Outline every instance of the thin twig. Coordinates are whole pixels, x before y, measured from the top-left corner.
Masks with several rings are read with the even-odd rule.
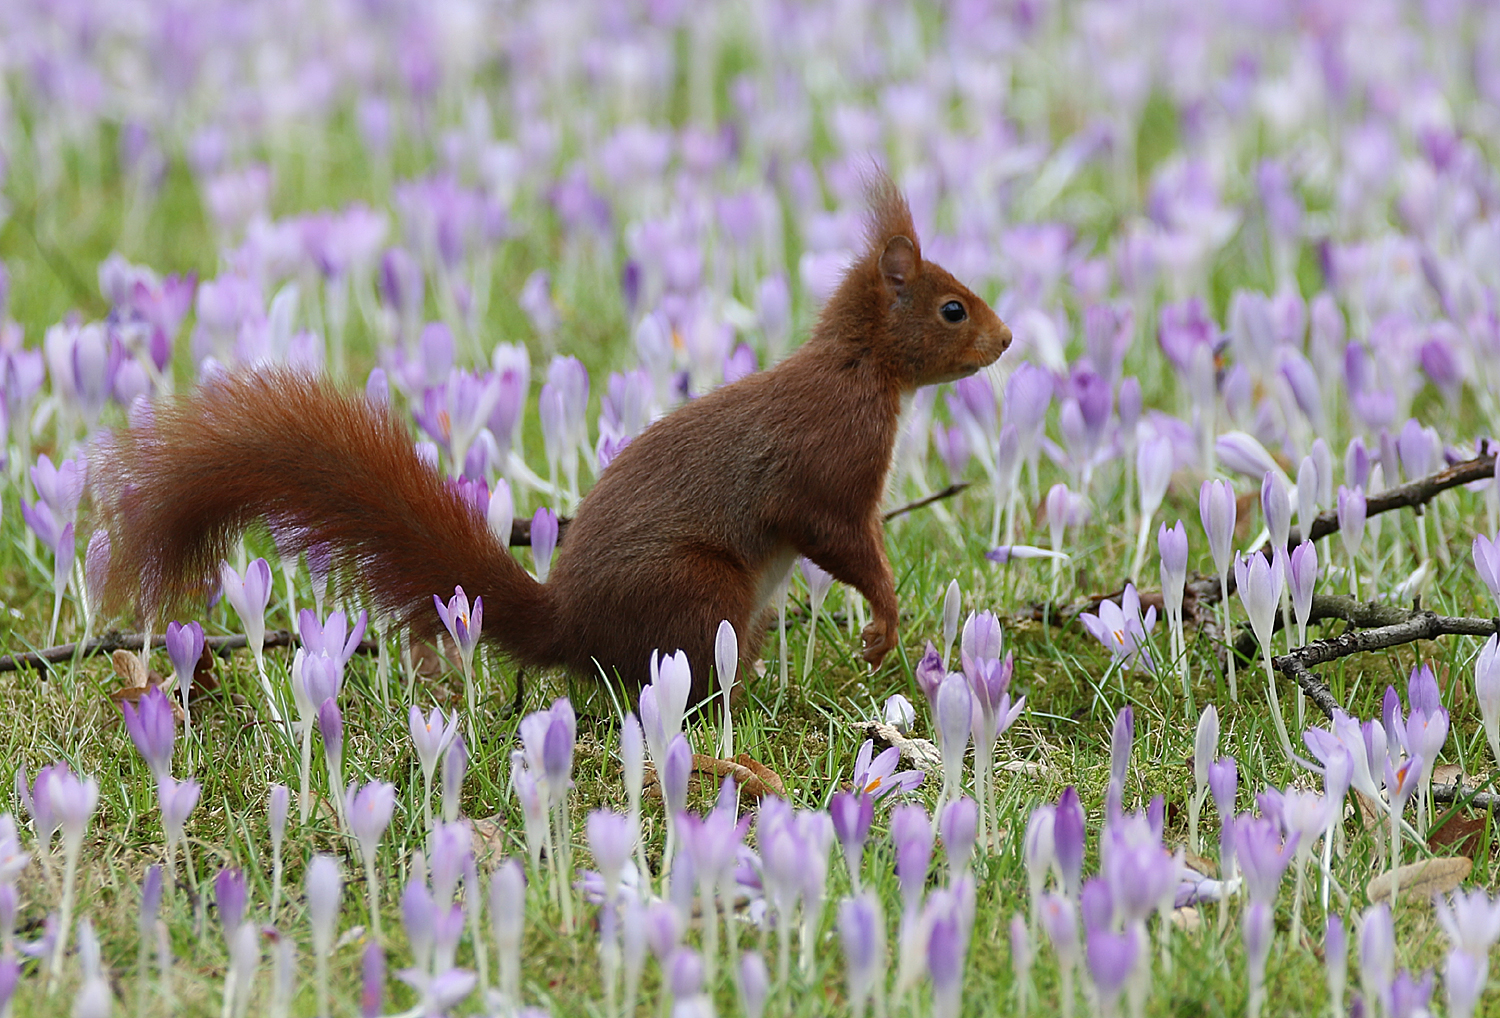
[[[70,643],[34,652],[0,657],[0,673],[30,668],[39,669],[73,659],[76,654],[79,658],[112,653],[116,650],[140,651],[143,640],[143,634],[111,632],[82,645]],[[205,647],[216,654],[246,647],[249,642],[244,634],[205,637]],[[263,648],[291,647],[297,640],[289,630],[280,629],[267,632],[264,637]],[[366,654],[377,651],[377,643],[367,639],[358,645],[355,652]],[[165,647],[165,635],[155,633],[152,638],[152,648]]]
[[[971,482],[958,482],[949,485],[945,488],[928,496],[905,504],[887,512],[883,516],[883,520],[887,522],[897,517],[927,506],[936,502],[953,497],[971,486]]]
[[[907,514],[942,500],[952,498],[971,486],[971,482],[956,482],[935,493],[897,507],[885,513],[882,518],[887,522],[902,515]],[[531,543],[531,519],[518,519],[513,522],[509,543],[509,547],[529,547]],[[573,519],[566,517],[559,517],[558,546],[562,544],[568,527]]]

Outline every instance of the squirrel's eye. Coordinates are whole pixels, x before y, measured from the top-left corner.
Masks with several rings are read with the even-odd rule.
[[[945,321],[952,324],[963,322],[967,317],[967,313],[962,303],[953,299],[945,303],[940,309],[940,314]]]

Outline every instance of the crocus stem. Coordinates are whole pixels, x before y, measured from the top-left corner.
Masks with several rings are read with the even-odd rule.
[[[54,607],[51,618],[47,646],[56,645],[56,633],[59,625],[60,611],[65,589],[65,583],[55,583]]]
[[[810,622],[808,640],[804,658],[804,666],[803,685],[808,684],[813,661],[813,656],[816,643],[817,625],[819,612],[818,607],[814,606],[810,614]]]
[[[1271,660],[1269,647],[1263,646],[1263,660],[1267,675],[1269,706],[1281,746],[1289,762],[1294,762],[1294,755],[1279,704],[1279,697],[1276,686],[1275,673]],[[1231,647],[1231,659],[1234,652]]]
[[[273,859],[272,894],[270,908],[270,918],[273,926],[276,922],[283,875],[283,863],[280,843],[274,843],[272,847]]]
[[[1358,602],[1359,598],[1358,577],[1357,564],[1358,566],[1358,556],[1352,552],[1349,555],[1349,564],[1348,569],[1350,584],[1350,592],[1353,599]]]
[[[1391,907],[1394,913],[1398,898],[1399,872],[1401,861],[1400,807],[1394,799],[1390,805],[1391,827]]]
[[[431,808],[432,794],[432,775],[424,767],[423,774],[423,814],[425,830],[430,834],[433,829],[433,817]]]
[[[789,682],[789,670],[788,643],[786,625],[786,606],[784,600],[778,607],[778,627],[780,670],[780,688],[783,693],[787,689]]]
[[[1230,626],[1230,611],[1228,594],[1227,573],[1220,573],[1221,609],[1221,629],[1228,648],[1227,655],[1227,678],[1231,702],[1238,703],[1235,654]]]
[[[700,883],[700,902],[704,975],[704,986],[710,988],[715,985],[718,950],[718,918],[715,888],[711,882]]]
[[[389,648],[385,630],[381,628],[375,635],[377,646],[377,675],[382,708],[388,707],[389,699],[389,687],[391,667]]]
[[[47,986],[47,993],[50,997],[57,988],[70,934],[74,902],[77,865],[81,847],[81,838],[65,837],[65,870],[57,936],[50,962]]]
[[[371,928],[374,940],[378,942],[382,939],[379,906],[378,901],[379,897],[374,854],[372,853],[364,859]],[[482,951],[479,947],[476,938],[476,955],[482,957]]]
[[[1201,855],[1201,845],[1199,833],[1199,817],[1202,805],[1204,801],[1203,797],[1195,792],[1187,801],[1189,822],[1189,843],[1191,852],[1195,855]]]
[[[465,658],[463,668],[468,711],[467,722],[469,745],[477,747],[478,743],[475,728],[475,720],[477,713],[476,694],[471,660]]]
[[[1139,525],[1136,546],[1130,570],[1128,575],[1139,583],[1140,573],[1145,556],[1149,537],[1149,530],[1152,517],[1143,514]]]
[[[300,791],[298,800],[300,821],[304,826],[308,822],[310,810],[310,782],[312,723],[310,719],[303,723],[300,783]]]
[[[329,966],[328,957],[325,952],[318,951],[316,961],[316,976],[317,980],[316,997],[319,1016],[326,1016],[330,1014],[329,1007]]]

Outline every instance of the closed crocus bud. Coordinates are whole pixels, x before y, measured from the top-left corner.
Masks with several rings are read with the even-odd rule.
[[[503,478],[498,478],[490,494],[486,514],[486,521],[491,531],[502,546],[508,546],[512,534],[515,511],[515,505],[509,483]]]
[[[305,890],[309,918],[315,950],[320,957],[325,957],[332,950],[342,892],[342,876],[336,859],[329,855],[320,854],[314,856],[306,871]]]
[[[220,870],[214,881],[214,895],[226,942],[232,944],[234,935],[240,926],[247,900],[247,885],[243,872],[237,868],[225,868]]]
[[[1120,933],[1114,933],[1103,927],[1089,928],[1086,944],[1086,958],[1089,974],[1093,980],[1103,1014],[1114,1014],[1115,1004],[1129,976],[1135,969],[1139,945],[1136,931],[1128,929]]]
[[[1491,539],[1478,534],[1473,543],[1473,557],[1477,574],[1500,606],[1500,539]]]
[[[1389,988],[1394,975],[1396,945],[1391,911],[1388,904],[1382,903],[1370,907],[1362,914],[1359,925],[1359,960],[1361,987],[1365,999],[1373,1001],[1385,999],[1385,993]]]
[[[1491,636],[1482,646],[1475,663],[1475,679],[1476,697],[1480,710],[1484,728],[1494,759],[1500,764],[1500,635]]]
[[[915,709],[909,700],[904,695],[897,693],[888,698],[884,706],[883,715],[885,722],[895,728],[903,735],[909,734],[915,722]]]
[[[1037,909],[1047,874],[1056,861],[1055,844],[1055,827],[1056,809],[1048,804],[1033,810],[1027,824],[1023,846],[1023,855],[1028,878],[1028,888],[1033,912]]]
[[[739,985],[742,1005],[746,1018],[762,1018],[770,986],[769,974],[763,958],[758,952],[748,952],[741,956],[739,967]]]
[[[386,974],[386,960],[384,951],[378,942],[372,940],[367,946],[362,956],[361,965],[361,986],[360,1013],[363,1018],[376,1018],[380,1015]]]
[[[1202,712],[1196,729],[1194,747],[1194,761],[1195,793],[1201,796],[1209,781],[1209,771],[1217,750],[1220,733],[1219,717],[1216,707],[1210,703]]]
[[[630,817],[607,810],[594,810],[587,817],[586,829],[589,845],[606,886],[606,901],[612,902],[619,885],[624,865],[634,850],[636,837],[635,826]]]
[[[1222,575],[1226,574],[1231,562],[1237,508],[1233,490],[1227,481],[1204,481],[1200,493],[1200,515],[1209,543],[1216,570]]]
[[[1079,893],[1086,835],[1084,814],[1076,788],[1069,786],[1063,792],[1056,807],[1053,828],[1054,852],[1062,874],[1064,889],[1070,897]]]
[[[196,667],[204,648],[204,635],[201,625],[195,621],[184,624],[173,621],[168,623],[165,640],[169,658],[172,664],[184,705],[188,702]]]
[[[945,591],[943,603],[943,632],[944,646],[942,659],[945,669],[949,659],[952,646],[958,634],[958,626],[961,607],[961,593],[957,580],[950,581]]]
[[[688,783],[692,767],[692,749],[685,735],[677,734],[667,749],[665,765],[661,777],[663,796],[669,818],[674,818],[685,809]]]
[[[1310,538],[1312,525],[1317,513],[1319,484],[1318,467],[1309,455],[1304,458],[1299,467],[1296,481],[1297,501],[1297,518],[1301,536],[1304,542]]]
[[[1300,642],[1305,643],[1305,632],[1311,612],[1313,595],[1319,572],[1319,566],[1315,543],[1305,540],[1293,550],[1289,558],[1289,574],[1288,581],[1295,616],[1299,630]]]
[[[1351,488],[1341,485],[1338,491],[1337,502],[1337,513],[1341,540],[1348,555],[1352,558],[1358,555],[1364,534],[1366,518],[1366,499],[1362,488],[1358,487]]]
[[[1168,611],[1174,615],[1181,611],[1188,559],[1188,541],[1186,528],[1179,519],[1173,528],[1168,528],[1164,522],[1158,531],[1158,540],[1163,598]]]
[[[442,773],[443,817],[445,822],[452,823],[457,819],[459,809],[462,785],[467,772],[468,752],[463,738],[461,734],[455,736],[444,756]]]
[[[939,820],[939,831],[942,837],[949,864],[950,882],[956,882],[960,875],[966,871],[977,839],[978,813],[977,803],[965,795],[953,801],[944,808]]]
[[[1267,528],[1270,534],[1273,546],[1284,548],[1288,540],[1291,518],[1291,508],[1286,486],[1277,472],[1269,470],[1263,475],[1261,494],[1261,502]]]
[[[1444,984],[1450,1018],[1467,1018],[1474,1013],[1485,987],[1488,967],[1486,958],[1476,956],[1455,948],[1447,956],[1444,969]]]
[[[1238,556],[1235,563],[1235,574],[1238,591],[1257,639],[1263,647],[1268,647],[1273,633],[1276,613],[1279,603],[1284,579],[1276,562],[1261,554],[1253,553],[1247,556]]]
[[[1003,652],[1003,633],[998,619],[993,612],[986,611],[971,614],[964,625],[960,642],[961,653],[974,660],[1000,658]]]
[[[838,926],[846,962],[846,975],[848,995],[856,1013],[861,1015],[865,1003],[873,992],[877,992],[886,955],[884,924],[878,899],[873,892],[867,891],[842,902],[839,908]]]
[[[838,792],[832,796],[829,807],[834,833],[843,849],[852,885],[857,889],[860,885],[860,873],[863,848],[873,821],[874,799],[870,796],[862,793]]]
[[[929,815],[922,806],[915,804],[903,804],[891,812],[890,837],[896,853],[895,868],[905,907],[913,910],[920,901],[930,865],[933,836]]]
[[[1325,970],[1331,1008],[1334,1014],[1345,1014],[1343,1003],[1347,979],[1347,962],[1348,940],[1343,921],[1337,914],[1329,913],[1325,930],[1324,952]]]
[[[538,509],[532,518],[531,536],[534,565],[538,580],[545,583],[549,574],[552,560],[557,544],[559,529],[557,515],[545,506]]]
[[[126,700],[121,704],[126,728],[134,744],[158,781],[165,776],[170,776],[175,736],[175,719],[170,705],[159,687],[150,687],[135,705]]]
[[[269,797],[269,824],[273,844],[278,850],[283,840],[289,807],[289,791],[286,786],[278,783],[272,786]]]

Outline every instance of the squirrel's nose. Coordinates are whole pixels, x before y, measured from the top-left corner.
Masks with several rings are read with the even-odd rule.
[[[1003,321],[1000,321],[998,335],[1000,343],[1001,353],[1005,352],[1011,346],[1013,337],[1011,330]]]

